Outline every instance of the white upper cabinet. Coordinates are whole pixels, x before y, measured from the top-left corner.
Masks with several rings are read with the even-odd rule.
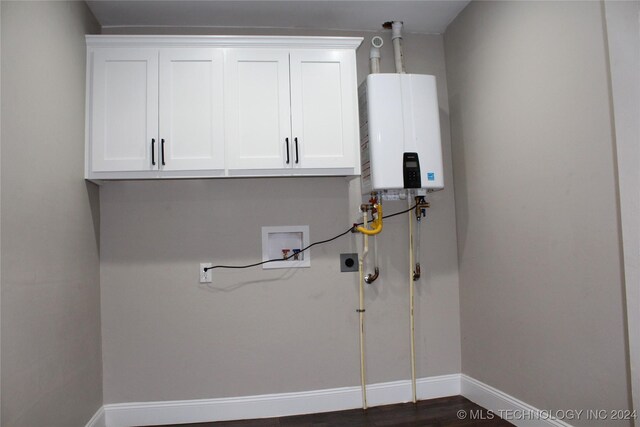
[[[355,175],[360,174],[355,51],[363,39],[331,37],[176,36],[87,36],[87,106],[86,179],[180,178],[240,176]]]
[[[228,164],[231,174],[236,174],[239,169],[241,174],[260,174],[275,169],[281,175],[302,174],[343,174],[356,173],[357,150],[359,146],[357,115],[355,56],[353,51],[312,49],[302,50],[234,49],[229,51],[226,64],[226,101]]]
[[[226,69],[226,121],[228,156],[228,169],[281,169],[286,167],[287,151],[286,145],[291,136],[291,114],[289,92],[289,51],[264,49],[230,49],[227,54]]]
[[[355,79],[355,64],[350,51],[329,51],[297,50],[291,52],[290,61],[292,125],[294,168],[346,168],[353,167],[354,161],[358,159],[354,146],[359,147],[357,100],[353,95],[357,90]]]
[[[161,169],[167,171],[182,171],[224,169],[223,73],[223,62],[224,58],[222,49],[192,48],[169,48],[160,50],[159,108],[159,128]]]
[[[157,155],[158,127],[158,58],[157,49],[107,49],[94,52],[93,64],[92,93],[90,121],[91,155],[91,167],[94,172],[117,171],[149,171],[158,169]]]

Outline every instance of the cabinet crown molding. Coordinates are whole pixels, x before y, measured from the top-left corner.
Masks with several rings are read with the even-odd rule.
[[[326,49],[357,49],[363,41],[363,37],[336,37],[314,36],[238,36],[216,35],[199,36],[183,35],[85,35],[87,47],[193,47],[198,46],[207,47],[237,47],[294,48],[299,47],[307,49],[311,48]]]

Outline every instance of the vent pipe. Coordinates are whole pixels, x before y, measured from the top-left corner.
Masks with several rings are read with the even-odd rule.
[[[405,73],[404,60],[403,56],[402,43],[402,33],[403,23],[400,21],[391,21],[383,24],[383,28],[392,30],[392,39],[393,43],[396,73]]]
[[[402,31],[403,23],[395,20],[392,24],[392,38],[394,50],[395,64],[397,73],[405,73],[404,60],[403,56],[402,43]]]
[[[370,70],[371,74],[375,74],[380,73],[380,49],[383,45],[383,40],[380,36],[376,36],[371,39],[370,60]]]

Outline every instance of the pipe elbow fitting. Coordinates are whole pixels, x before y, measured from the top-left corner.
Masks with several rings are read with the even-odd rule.
[[[383,45],[384,43],[383,39],[379,36],[376,36],[372,38],[371,43],[370,55],[370,59],[375,58],[379,58],[381,57],[380,53],[380,49]]]
[[[364,279],[365,283],[370,284],[372,283],[378,278],[379,274],[379,268],[377,267],[375,267],[374,272],[375,273],[366,275]]]

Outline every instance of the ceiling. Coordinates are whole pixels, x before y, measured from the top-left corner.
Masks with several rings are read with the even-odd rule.
[[[443,33],[447,26],[469,2],[469,0],[455,0],[433,1],[422,0],[410,1],[374,1],[332,0],[328,1],[302,0],[295,1],[205,0],[162,1],[154,0],[89,0],[87,3],[97,19],[103,27],[137,27],[141,26],[164,27],[227,27],[288,28],[355,30],[364,30],[375,31],[380,30],[383,22],[394,20],[404,21],[404,31],[427,34]]]

